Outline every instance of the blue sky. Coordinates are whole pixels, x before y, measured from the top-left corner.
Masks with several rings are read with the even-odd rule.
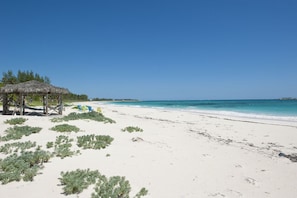
[[[297,97],[297,1],[293,0],[137,0],[43,0],[0,0],[0,64],[1,72],[31,70],[43,76],[48,76],[54,85],[65,87],[76,94],[86,94],[90,97],[152,99],[254,99],[288,97]]]

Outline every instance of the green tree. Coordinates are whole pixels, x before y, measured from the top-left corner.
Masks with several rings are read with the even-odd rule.
[[[17,83],[17,79],[16,77],[11,70],[7,70],[9,71],[5,73],[5,72],[3,73],[2,82],[4,85],[7,84],[13,84]]]
[[[3,75],[2,80],[1,80],[3,85],[8,84],[13,84],[20,83],[32,80],[36,80],[42,82],[50,84],[50,80],[47,76],[43,77],[38,74],[33,72],[34,71],[18,71],[17,75],[14,75],[13,71],[9,70],[7,71],[9,72],[3,72]]]

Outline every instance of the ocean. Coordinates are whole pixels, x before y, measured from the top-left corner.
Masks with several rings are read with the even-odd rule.
[[[125,105],[130,105],[143,107],[166,108],[176,109],[183,110],[213,114],[244,117],[253,118],[272,119],[293,121],[297,121],[297,100],[162,100],[158,101],[144,101],[122,102],[114,102],[114,104]]]

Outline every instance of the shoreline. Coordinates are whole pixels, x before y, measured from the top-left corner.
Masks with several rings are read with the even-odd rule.
[[[78,120],[65,122],[79,127],[81,131],[77,133],[71,133],[65,134],[73,138],[77,136],[87,134],[109,135],[115,139],[107,148],[100,150],[82,150],[80,155],[63,159],[55,158],[50,160],[35,178],[33,182],[14,182],[0,186],[0,194],[6,197],[19,197],[23,196],[38,197],[66,197],[62,192],[62,187],[59,183],[60,172],[88,168],[92,170],[97,170],[101,173],[108,176],[125,176],[130,182],[132,190],[130,194],[135,195],[140,188],[145,187],[148,191],[148,195],[143,197],[185,197],[189,198],[204,197],[295,197],[297,194],[295,173],[297,172],[297,164],[284,157],[280,157],[278,153],[292,154],[297,153],[297,128],[293,122],[288,126],[276,124],[270,121],[252,122],[245,119],[236,120],[230,117],[226,118],[218,116],[213,116],[185,111],[114,105],[103,102],[79,102],[74,104],[91,105],[94,109],[100,107],[104,115],[116,121],[115,125],[86,120]],[[3,136],[5,130],[10,126],[2,123],[9,118],[22,117],[29,119],[26,124],[43,128],[40,134],[34,134],[23,138],[19,141],[31,140],[44,147],[47,141],[51,141],[60,134],[48,129],[57,124],[49,120],[56,116],[7,116],[0,115],[0,135]],[[144,130],[140,133],[132,133],[124,132],[120,130],[128,126],[137,126]],[[89,197],[93,190],[93,186],[77,195],[68,195],[67,197]],[[79,112],[71,107],[65,107],[64,116],[72,112]],[[1,146],[8,142],[0,142]],[[4,157],[1,153],[0,158]]]
[[[135,108],[143,108],[161,110],[161,111],[184,112],[192,113],[198,115],[202,115],[217,118],[228,119],[236,121],[249,122],[261,123],[268,124],[279,125],[297,127],[297,116],[285,116],[267,115],[263,114],[243,113],[231,111],[222,111],[206,110],[202,110],[190,108],[181,108],[159,107],[154,107],[135,105],[116,104],[108,102],[107,103],[103,102],[96,102],[96,103],[104,105],[104,104],[113,105],[116,107],[119,106]]]

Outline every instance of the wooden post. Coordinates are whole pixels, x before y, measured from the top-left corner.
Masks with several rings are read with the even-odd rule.
[[[3,110],[2,114],[4,115],[9,113],[8,110],[8,94],[3,94]]]
[[[45,95],[42,95],[42,99],[43,109],[43,114],[47,113],[45,111]]]
[[[46,95],[46,101],[45,99],[46,106],[45,111],[46,109],[46,115],[48,115],[48,92]]]
[[[22,112],[23,110],[22,115],[25,115],[25,107],[26,109],[25,100],[25,95],[22,94],[22,108],[23,106]]]
[[[23,115],[23,105],[22,98],[22,94],[19,94],[19,98],[18,102],[20,105],[20,115]]]
[[[59,94],[58,99],[58,104],[59,108],[58,106],[59,110],[58,112],[60,116],[61,115],[62,115],[63,106],[62,103],[62,96],[63,95]]]

